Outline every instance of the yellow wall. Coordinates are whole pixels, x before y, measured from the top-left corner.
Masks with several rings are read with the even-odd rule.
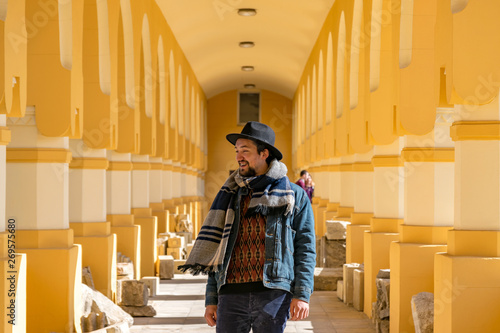
[[[208,154],[208,169],[206,173],[205,184],[205,195],[210,202],[217,193],[229,174],[229,170],[233,170],[237,168],[237,164],[235,158],[234,148],[225,138],[228,133],[240,133],[244,126],[237,126],[238,90],[232,90],[213,97],[208,101],[208,117],[207,132]],[[261,93],[261,121],[274,129],[276,134],[276,140],[275,145],[282,153],[284,157],[282,161],[287,165],[289,171],[288,175],[293,182],[291,165],[292,106],[291,100],[281,95],[268,91],[263,90]]]

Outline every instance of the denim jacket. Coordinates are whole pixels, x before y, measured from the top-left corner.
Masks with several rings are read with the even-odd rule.
[[[265,261],[263,269],[263,283],[265,287],[284,290],[292,293],[293,297],[308,302],[313,291],[314,277],[314,270],[316,263],[314,218],[309,198],[304,190],[295,184],[290,184],[295,194],[295,205],[291,213],[286,216],[282,215],[268,215],[266,225],[265,248]],[[240,204],[241,196],[247,194],[246,188],[239,188],[235,208],[235,220],[230,234],[222,270],[213,274],[209,275],[206,288],[205,305],[217,305],[219,289],[225,284],[228,265],[238,233]]]

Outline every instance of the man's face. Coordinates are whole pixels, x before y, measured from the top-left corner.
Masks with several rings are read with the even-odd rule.
[[[266,162],[266,158],[270,155],[267,149],[266,149],[259,154],[257,150],[257,145],[251,140],[241,138],[237,140],[235,145],[236,159],[239,165],[239,172],[241,176],[247,177],[251,177],[260,175],[264,174],[267,170],[268,166]]]

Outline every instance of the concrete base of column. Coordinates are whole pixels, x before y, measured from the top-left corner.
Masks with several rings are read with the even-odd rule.
[[[140,279],[141,275],[140,238],[141,230],[139,225],[134,225],[134,216],[126,214],[120,215],[116,215],[107,215],[107,220],[111,222],[111,233],[115,233],[117,237],[117,251],[131,259],[134,265],[134,279]]]
[[[315,222],[316,234],[320,236],[321,238],[326,232],[326,225],[325,214],[327,210],[328,199],[319,199],[319,202],[315,212],[316,213],[315,218]]]
[[[354,211],[354,207],[339,206],[337,210],[337,213],[336,218],[348,219],[349,220],[351,219],[351,215]]]
[[[70,223],[70,227],[75,233],[74,242],[82,246],[82,267],[89,266],[91,270],[95,289],[114,301],[116,290],[116,267],[117,245],[116,235],[111,233],[111,223],[109,222]]]
[[[18,247],[16,251],[27,255],[27,283],[26,287],[27,309],[26,332],[32,333],[39,332],[76,332],[81,333],[81,293],[82,271],[81,246],[73,244],[73,232],[71,228],[62,230],[17,230],[16,237]]]
[[[134,215],[134,224],[141,227],[141,276],[155,276],[155,264],[157,257],[157,253],[156,240],[158,232],[157,219],[154,215],[153,217],[151,208],[136,208],[131,210]]]
[[[187,214],[187,208],[183,198],[174,198],[175,212],[173,213],[178,214]]]
[[[26,278],[27,274],[26,270],[27,262],[25,254],[16,254],[13,252],[9,255],[7,246],[15,244],[15,238],[11,237],[10,245],[8,239],[8,233],[0,233],[0,289],[3,293],[0,296],[0,315],[2,319],[0,323],[0,332],[11,333],[22,333],[26,332]]]
[[[370,230],[370,225],[348,225],[346,232],[346,263],[364,263],[364,236],[365,232]]]
[[[365,267],[364,286],[364,312],[370,319],[372,316],[372,303],[376,301],[376,277],[380,269],[390,269],[390,246],[392,242],[399,240],[398,226],[403,222],[399,219],[386,219],[372,218],[370,231],[364,232],[364,263]]]
[[[162,203],[152,203],[151,202],[150,207],[152,210],[152,215],[156,217],[157,219],[157,225],[158,231],[157,229],[158,234],[168,232],[169,230],[169,211],[164,208],[164,204]]]
[[[434,292],[434,257],[436,253],[446,251],[447,245],[439,245],[395,242],[391,244],[390,255],[391,281],[390,304],[390,330],[394,332],[415,332],[411,306],[411,297],[421,292]]]
[[[370,221],[373,216],[373,213],[357,213],[353,212],[351,215],[351,224],[347,226],[346,231],[346,263],[364,263],[364,232],[370,230]]]
[[[337,214],[337,210],[339,206],[339,203],[332,203],[328,202],[326,206],[326,210],[324,213],[324,220],[326,225],[326,221],[334,219]]]
[[[494,332],[500,332],[500,276],[500,257],[453,256],[445,253],[440,253],[435,255],[434,268],[434,332],[443,333]]]
[[[500,310],[500,246],[500,231],[454,230],[449,230],[448,235],[448,246],[447,253],[436,254],[434,264],[434,332],[459,332],[500,332],[500,318],[498,314]]]

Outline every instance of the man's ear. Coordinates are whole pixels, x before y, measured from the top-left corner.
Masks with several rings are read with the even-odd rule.
[[[260,153],[263,154],[265,159],[267,159],[269,156],[269,151],[267,148],[265,149]]]

